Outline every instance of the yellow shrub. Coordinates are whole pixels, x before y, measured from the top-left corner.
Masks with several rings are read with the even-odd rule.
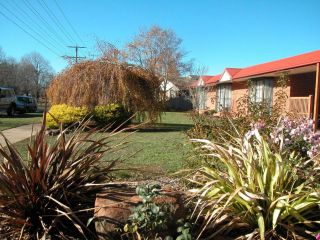
[[[125,122],[130,116],[130,114],[126,111],[124,107],[120,106],[119,104],[111,103],[112,104],[105,105],[101,105],[95,106],[93,113],[93,117],[96,122],[103,125],[109,124],[113,123],[115,127],[116,126]]]
[[[51,114],[47,114],[47,119],[46,124],[47,128],[58,128],[60,123],[61,123],[65,126],[67,126],[73,123],[75,123],[82,120],[89,112],[87,108],[85,107],[75,107],[69,106],[65,104],[60,104],[58,105],[54,105],[50,108],[49,113]],[[53,115],[55,119],[54,120],[52,116],[50,115]],[[55,121],[58,120],[58,123]]]

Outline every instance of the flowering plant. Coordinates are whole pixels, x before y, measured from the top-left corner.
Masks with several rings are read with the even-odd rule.
[[[280,146],[280,149],[286,149],[284,150],[294,151],[298,153],[303,157],[311,158],[315,157],[320,149],[320,134],[314,132],[313,127],[313,121],[309,119],[305,118],[297,120],[292,120],[286,117],[279,120],[276,126],[268,128],[261,120],[251,124],[251,130],[245,135],[246,139],[250,139],[256,131],[263,132],[269,132],[267,136],[269,138],[270,142]]]

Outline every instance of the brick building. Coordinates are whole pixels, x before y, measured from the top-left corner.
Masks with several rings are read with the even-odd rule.
[[[278,90],[276,82],[281,76],[285,76],[288,82],[285,91],[288,97],[286,105],[287,111],[302,116],[307,116],[314,119],[315,122],[318,122],[319,107],[320,79],[320,50],[311,52],[295,56],[256,65],[244,68],[226,68],[223,73],[215,76],[202,76],[191,86],[197,89],[199,102],[197,107],[200,111],[204,111],[213,109],[217,111],[226,110],[236,112],[238,107],[237,103],[239,99],[246,94],[250,94],[251,99],[256,102],[266,101],[270,103],[270,107],[274,103],[275,95]],[[249,79],[250,81],[250,90],[249,87]]]

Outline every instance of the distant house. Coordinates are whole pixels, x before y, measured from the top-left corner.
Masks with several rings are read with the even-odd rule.
[[[226,68],[221,74],[213,76],[202,76],[191,86],[197,93],[198,103],[196,107],[201,111],[213,109],[218,112],[223,109],[229,111],[236,112],[238,108],[238,100],[249,91],[253,101],[258,103],[264,101],[269,102],[271,107],[273,106],[275,95],[279,89],[274,82],[281,76],[285,74],[288,78],[288,84],[285,90],[288,97],[286,104],[286,110],[299,116],[304,116],[312,118],[316,122],[318,122],[320,94],[320,50],[312,52],[256,65],[244,68]],[[249,90],[248,79],[252,83]]]
[[[166,99],[167,99],[166,104],[168,109],[173,110],[184,111],[191,110],[193,107],[192,102],[190,98],[189,89],[190,81],[195,80],[194,76],[188,76],[186,77],[181,77],[175,80],[174,83],[172,81],[162,82],[160,86],[160,90],[165,91]]]
[[[167,99],[173,98],[177,96],[180,89],[173,83],[170,81],[163,81],[160,86],[161,91],[166,93],[165,94]]]

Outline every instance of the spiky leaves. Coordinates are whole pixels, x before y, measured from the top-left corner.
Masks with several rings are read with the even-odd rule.
[[[92,235],[86,224],[87,219],[93,214],[93,206],[95,195],[110,179],[110,174],[118,159],[112,159],[108,161],[101,161],[102,157],[109,153],[116,157],[114,153],[119,145],[115,146],[110,139],[114,132],[105,134],[103,138],[97,138],[94,131],[83,132],[81,128],[67,136],[66,131],[62,131],[55,141],[50,146],[45,134],[44,124],[41,130],[37,133],[32,143],[28,146],[29,160],[23,159],[15,147],[6,140],[6,147],[0,147],[0,154],[3,158],[0,168],[0,214],[1,224],[14,232],[19,232],[23,235],[27,235],[32,239],[37,239],[49,235],[57,237],[66,236],[71,233],[75,237],[84,238]]]
[[[292,239],[297,237],[312,238],[312,232],[320,228],[319,218],[320,214],[320,191],[314,187],[319,179],[318,171],[310,172],[310,178],[301,178],[300,171],[306,165],[293,155],[283,154],[280,150],[276,153],[270,149],[267,142],[256,131],[254,139],[249,142],[240,138],[236,138],[227,143],[215,143],[205,140],[193,140],[201,143],[203,148],[208,150],[210,156],[223,165],[221,169],[208,166],[199,169],[196,176],[192,181],[198,185],[193,190],[196,207],[194,215],[198,217],[204,216],[204,224],[201,235],[205,230],[211,240],[215,235],[235,233],[253,239]]]

